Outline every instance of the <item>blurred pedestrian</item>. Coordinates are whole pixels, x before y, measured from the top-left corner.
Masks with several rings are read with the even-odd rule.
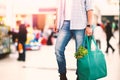
[[[65,48],[72,37],[74,37],[76,45],[76,52],[78,48],[82,43],[85,35],[85,31],[88,36],[92,35],[92,29],[91,27],[92,23],[93,9],[92,4],[92,0],[57,0],[59,5],[57,15],[57,21],[56,23],[57,27],[55,27],[55,31],[58,31],[57,28],[58,27],[59,27],[59,32],[58,34],[56,43],[55,48],[55,52],[58,65],[58,71],[60,74],[60,80],[67,80],[66,73],[67,73],[66,66],[66,61],[64,51],[65,53]],[[78,76],[77,75],[77,80],[78,80]]]
[[[26,50],[25,47],[25,43],[27,39],[27,32],[25,24],[21,24],[19,27],[18,38],[18,52],[19,54],[18,61],[25,61],[26,56],[25,55]]]
[[[53,45],[53,36],[54,32],[50,32],[52,33],[48,36],[47,43],[47,45]]]
[[[108,21],[105,27],[106,37],[107,41],[106,39],[107,43],[106,53],[108,53],[108,49],[111,48],[113,53],[115,50],[110,43],[110,40],[113,35],[111,23],[109,22]]]

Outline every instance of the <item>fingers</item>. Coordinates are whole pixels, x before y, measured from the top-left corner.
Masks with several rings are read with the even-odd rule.
[[[91,36],[92,34],[92,28],[88,27],[86,27],[86,31],[85,32],[87,36]]]

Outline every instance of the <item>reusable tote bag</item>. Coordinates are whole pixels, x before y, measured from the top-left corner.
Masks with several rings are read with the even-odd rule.
[[[100,78],[105,77],[107,74],[107,70],[106,63],[104,55],[101,50],[99,50],[97,45],[92,35],[91,37],[86,36],[85,39],[86,44],[85,42],[85,44],[88,50],[88,54],[81,58],[77,59],[77,73],[79,80],[96,80]],[[95,45],[96,49],[92,51],[91,48],[91,42],[92,40]]]

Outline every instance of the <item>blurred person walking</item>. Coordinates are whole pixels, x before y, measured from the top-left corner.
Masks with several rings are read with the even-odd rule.
[[[47,43],[47,45],[53,45],[53,36],[54,32],[50,32],[52,33],[48,36]]]
[[[93,13],[92,0],[58,0],[58,4],[59,4],[58,8],[57,17],[57,21],[56,23],[57,27],[55,25],[55,31],[58,31],[57,29],[58,27],[59,29],[59,30],[55,47],[56,61],[57,59],[58,67],[58,72],[60,75],[60,80],[67,80],[66,73],[67,73],[66,66],[66,61],[64,51],[65,53],[65,48],[72,37],[74,37],[76,45],[75,44],[76,50],[77,52],[78,47],[82,44],[85,34],[85,33],[89,36],[93,35],[92,34],[92,27],[91,29],[92,21]],[[78,76],[77,75],[77,80],[78,80]],[[77,69],[76,72],[77,74]]]
[[[108,53],[108,49],[111,48],[113,53],[115,50],[110,43],[110,40],[113,35],[111,23],[110,25],[110,21],[109,23],[108,21],[105,27],[106,37],[107,44],[106,53]]]
[[[18,53],[19,51],[18,61],[25,61],[25,56],[26,58],[25,54],[26,50],[25,49],[25,43],[27,39],[27,32],[25,24],[21,24],[19,27],[18,38]]]

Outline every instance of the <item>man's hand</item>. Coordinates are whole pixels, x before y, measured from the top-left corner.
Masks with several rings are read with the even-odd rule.
[[[92,28],[90,27],[86,27],[86,28],[85,32],[87,36],[91,36],[92,34]]]

